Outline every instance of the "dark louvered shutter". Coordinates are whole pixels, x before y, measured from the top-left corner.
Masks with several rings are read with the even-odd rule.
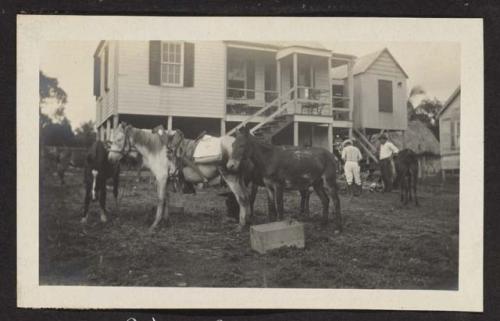
[[[250,99],[254,99],[255,97],[255,65],[253,60],[249,60],[247,61],[246,80],[246,89],[248,89],[247,94],[247,98]]]
[[[157,86],[161,85],[161,41],[150,41],[149,46],[149,84],[152,85],[157,85]]]
[[[184,43],[184,79],[183,81],[184,87],[193,87],[194,85],[194,59],[195,61],[194,52],[194,44],[192,43],[186,43],[188,42]]]
[[[94,91],[93,89],[94,96],[99,97],[100,95],[100,88],[101,84],[100,79],[100,58],[96,56],[95,58],[94,56]]]
[[[105,47],[104,58],[104,87],[106,92],[109,91],[109,68],[109,46],[107,46]]]
[[[378,80],[379,110],[381,112],[387,112],[392,113],[393,109],[393,100],[392,81],[384,80]]]

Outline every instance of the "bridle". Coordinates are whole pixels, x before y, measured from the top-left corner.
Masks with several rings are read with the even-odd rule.
[[[128,155],[133,149],[132,142],[131,144],[130,138],[128,134],[128,131],[124,130],[125,141],[121,149],[119,150],[114,149],[110,149],[109,153],[110,152],[118,153],[120,154],[124,157]]]

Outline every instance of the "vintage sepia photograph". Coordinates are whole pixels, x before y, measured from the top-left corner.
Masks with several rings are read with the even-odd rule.
[[[291,37],[278,32],[270,39],[235,37],[222,33],[215,39],[159,32],[129,39],[118,33],[91,38],[75,37],[38,40],[36,69],[30,70],[31,77],[38,76],[38,112],[31,120],[39,126],[30,134],[32,146],[38,146],[37,174],[30,177],[38,189],[36,218],[37,246],[35,286],[46,290],[83,289],[91,287],[117,292],[131,288],[168,289],[170,294],[216,289],[252,291],[253,298],[270,289],[317,290],[371,290],[365,298],[376,298],[374,290],[413,293],[458,296],[462,289],[458,273],[468,264],[460,246],[477,243],[465,241],[461,207],[464,185],[461,140],[464,116],[462,92],[473,91],[464,84],[464,44],[455,37],[445,42],[423,37],[413,40],[388,37],[353,41],[340,37]],[[108,295],[106,307],[118,307]],[[159,18],[159,23],[174,23],[167,17]],[[147,31],[144,21],[136,21]]]

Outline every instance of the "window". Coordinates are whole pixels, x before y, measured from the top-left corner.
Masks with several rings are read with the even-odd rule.
[[[392,81],[384,80],[378,80],[378,89],[379,111],[382,112],[387,112],[392,113],[393,109],[393,94]]]
[[[161,59],[161,83],[164,85],[172,85],[181,86],[183,78],[183,47],[182,43],[174,42],[162,42]]]
[[[255,99],[255,68],[254,61],[250,60],[245,60],[237,58],[233,58],[228,61],[228,75],[227,73],[228,80],[227,84],[228,88],[228,97],[235,99]]]

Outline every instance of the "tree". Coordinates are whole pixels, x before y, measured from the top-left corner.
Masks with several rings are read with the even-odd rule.
[[[89,121],[81,123],[80,127],[78,127],[75,131],[76,135],[75,136],[75,145],[85,147],[89,147],[96,139],[96,132],[94,129],[94,122],[90,120]]]
[[[438,99],[434,98],[435,99],[426,99],[422,100],[420,104],[415,108],[409,120],[418,120],[424,123],[433,133],[438,140],[439,138],[439,123],[436,116],[437,116],[438,112],[442,109],[443,105]]]
[[[70,122],[65,115],[65,106],[67,102],[67,94],[59,85],[57,78],[47,77],[41,70],[39,73],[39,98],[40,132],[41,144],[46,145],[60,146],[63,145],[70,145],[74,137]],[[47,112],[43,109],[48,109],[49,106],[54,108],[54,112],[50,113]]]

